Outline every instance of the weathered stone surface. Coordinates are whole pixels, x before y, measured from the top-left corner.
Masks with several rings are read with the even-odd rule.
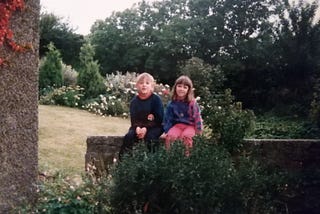
[[[257,158],[261,160],[262,162],[272,166],[293,171],[299,171],[303,169],[310,168],[320,168],[320,139],[256,139],[251,139],[246,141],[250,146],[253,150],[254,148],[257,153]]]
[[[299,170],[304,169],[307,167],[313,167],[320,168],[320,140],[308,139],[245,139],[249,150],[255,150],[258,159],[270,166],[290,170]],[[86,166],[88,163],[95,164],[95,165],[99,172],[107,169],[108,165],[113,164],[113,159],[118,158],[118,154],[123,138],[122,136],[91,136],[87,138]]]
[[[96,168],[94,171],[97,176],[99,176],[103,173],[108,171],[109,164],[113,164],[114,160],[114,159],[118,159],[118,153],[122,144],[123,137],[121,136],[91,136],[87,138],[87,151],[85,157],[85,165],[86,171],[90,170],[90,166],[94,166]]]
[[[38,108],[37,104],[38,96],[38,46],[39,40],[38,29],[40,5],[39,0],[27,0],[25,10],[15,12],[11,20],[11,28],[14,34],[14,40],[19,44],[29,44],[33,47],[26,52],[20,53],[13,51],[5,45],[0,47],[0,56],[8,61],[8,65],[0,67],[0,163],[1,167],[0,180],[0,213],[9,213],[12,208],[25,201],[30,201],[34,199],[35,193],[35,185],[37,177],[38,159],[38,147],[37,143],[38,139],[37,131],[38,127]]]

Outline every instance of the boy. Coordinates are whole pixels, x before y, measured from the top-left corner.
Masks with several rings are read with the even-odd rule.
[[[158,141],[160,136],[163,132],[162,125],[163,117],[164,115],[163,104],[160,97],[153,93],[155,83],[154,79],[150,74],[146,73],[141,73],[137,78],[136,82],[136,86],[138,94],[134,96],[130,103],[130,113],[131,125],[125,137],[119,153],[119,161],[125,152],[132,150],[133,144],[143,140],[147,145],[150,152],[152,148],[152,141]]]

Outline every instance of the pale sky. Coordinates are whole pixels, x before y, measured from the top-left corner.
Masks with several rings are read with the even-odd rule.
[[[72,28],[77,29],[75,32],[81,34],[86,35],[90,32],[90,28],[97,19],[101,19],[103,20],[111,15],[113,11],[123,11],[128,8],[131,8],[132,5],[141,1],[142,0],[40,0],[41,8],[42,12],[54,13],[56,15],[64,18],[63,21],[69,23]],[[155,1],[157,0],[148,0],[148,2]]]
[[[131,8],[132,5],[141,1],[142,0],[40,0],[41,7],[42,7],[41,11],[44,12],[54,13],[56,15],[64,18],[63,21],[69,23],[72,28],[76,29],[76,33],[85,35],[89,34],[91,27],[96,20],[101,19],[103,20],[111,15],[113,11],[123,11],[128,8]],[[161,0],[147,0],[147,2],[159,1]],[[320,0],[304,0],[311,2]],[[291,2],[294,0],[288,0]]]

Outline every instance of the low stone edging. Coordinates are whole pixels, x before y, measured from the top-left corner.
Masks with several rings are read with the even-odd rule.
[[[265,163],[274,167],[284,168],[288,170],[298,170],[305,169],[310,167],[320,169],[320,139],[244,139],[248,144],[248,148],[256,151],[257,158]],[[87,150],[85,156],[85,168],[87,171],[89,167],[95,166],[95,170],[98,175],[107,171],[109,166],[114,163],[115,159],[118,159],[118,153],[122,144],[123,136],[89,136],[86,141],[87,145]]]

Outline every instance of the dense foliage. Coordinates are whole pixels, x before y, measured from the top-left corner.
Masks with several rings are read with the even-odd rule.
[[[52,175],[43,175],[38,185],[39,198],[36,202],[19,208],[20,213],[28,213],[32,212],[41,213],[149,213],[234,213],[235,209],[239,213],[256,213],[256,211],[274,213],[283,207],[278,201],[285,180],[280,174],[266,170],[256,162],[247,158],[241,158],[236,165],[229,154],[222,148],[198,140],[189,158],[184,155],[183,146],[177,142],[168,153],[162,146],[154,153],[148,153],[142,143],[136,149],[131,156],[126,156],[123,161],[112,168],[110,175],[97,179],[89,172],[80,183],[59,173]]]
[[[300,118],[281,117],[268,113],[270,114],[261,115],[257,116],[254,127],[252,131],[246,134],[246,138],[267,139],[320,139],[320,130],[318,126],[317,126],[309,120]]]
[[[243,109],[241,102],[235,102],[230,90],[226,90],[224,93],[215,95],[210,97],[210,101],[206,102],[206,105],[203,111],[204,118],[206,125],[210,128],[211,132],[210,136],[216,143],[221,144],[230,152],[232,153],[241,151],[242,147],[244,146],[243,142],[244,138],[253,128],[255,117],[254,113],[250,110]]]
[[[68,23],[63,22],[62,18],[50,13],[41,13],[40,16],[40,21],[39,25],[40,29],[40,36],[39,53],[40,57],[44,57],[48,49],[48,44],[52,42],[59,51],[60,51],[63,62],[75,68],[78,68],[80,63],[79,58],[80,48],[85,43],[83,35],[81,35],[74,33],[74,29],[70,27]]]
[[[90,38],[96,49],[97,58],[101,64],[101,74],[111,73],[118,71],[148,71],[165,83],[171,84],[178,75],[180,63],[196,56],[212,66],[219,66],[224,72],[226,79],[226,88],[231,88],[237,100],[241,100],[245,107],[268,110],[281,106],[294,106],[288,114],[297,113],[301,115],[307,115],[311,101],[315,74],[319,72],[318,66],[319,58],[319,22],[314,20],[317,7],[316,1],[311,5],[299,0],[297,4],[290,4],[285,1],[276,1],[270,0],[260,1],[206,1],[168,0],[149,4],[143,0],[137,6],[123,12],[115,13],[104,21],[98,21],[92,27]]]
[[[54,43],[50,43],[48,46],[48,51],[44,60],[39,69],[39,86],[40,94],[45,93],[45,90],[52,87],[61,87],[63,84],[62,62],[61,56],[59,50],[57,50],[53,44]]]
[[[99,71],[99,66],[98,62],[94,60],[94,55],[95,53],[93,47],[89,43],[85,43],[81,48],[80,57],[81,67],[79,71],[79,74],[77,78],[77,84],[85,89],[84,94],[85,98],[87,99],[91,98],[95,98],[101,94],[104,93],[105,89],[104,80]]]
[[[87,213],[94,214],[110,213],[106,195],[108,190],[107,188],[108,180],[106,179],[98,181],[89,174],[83,177],[81,183],[78,182],[60,172],[53,175],[45,174],[41,175],[37,185],[39,197],[36,202],[32,204],[28,203],[18,208],[16,213],[52,213],[89,214]]]
[[[189,158],[184,155],[184,147],[178,143],[174,144],[168,153],[162,146],[156,153],[148,153],[143,148],[139,147],[135,150],[131,156],[128,156],[117,166],[112,174],[113,181],[109,194],[110,200],[110,204],[113,209],[114,213],[134,213],[143,211],[147,213],[236,213],[258,213],[272,213],[276,212],[278,204],[277,200],[281,187],[283,181],[279,175],[265,170],[257,163],[249,159],[243,158],[235,165],[230,156],[224,149],[201,140],[196,142]]]
[[[314,101],[314,93],[317,93],[315,85],[319,75],[320,41],[319,43],[320,24],[316,16],[319,6],[316,1],[307,2],[300,0],[295,2],[268,0],[241,1],[195,0],[167,0],[149,3],[143,0],[131,8],[124,11],[115,13],[103,20],[97,21],[92,27],[88,38],[95,50],[95,59],[99,63],[102,76],[108,74],[146,71],[152,74],[162,83],[172,85],[176,77],[181,74],[180,66],[185,65],[188,60],[199,59],[204,66],[202,71],[207,72],[206,81],[198,81],[201,86],[196,88],[196,92],[207,91],[211,93],[223,82],[223,89],[230,88],[237,101],[241,101],[244,107],[252,109],[256,112],[277,111],[284,116],[291,116],[295,115],[307,117],[312,107],[312,115],[317,115]],[[66,39],[72,31],[60,18],[50,14],[42,14],[41,19],[41,42],[42,57],[45,50],[44,45],[52,40],[61,52],[64,61],[79,70],[79,64],[72,63],[79,54],[80,47],[84,42],[75,37],[70,40]],[[219,82],[210,80],[217,74],[218,69],[223,75]],[[65,50],[73,50],[68,52],[73,57],[71,61],[65,58]],[[68,47],[72,44],[74,48]]]

